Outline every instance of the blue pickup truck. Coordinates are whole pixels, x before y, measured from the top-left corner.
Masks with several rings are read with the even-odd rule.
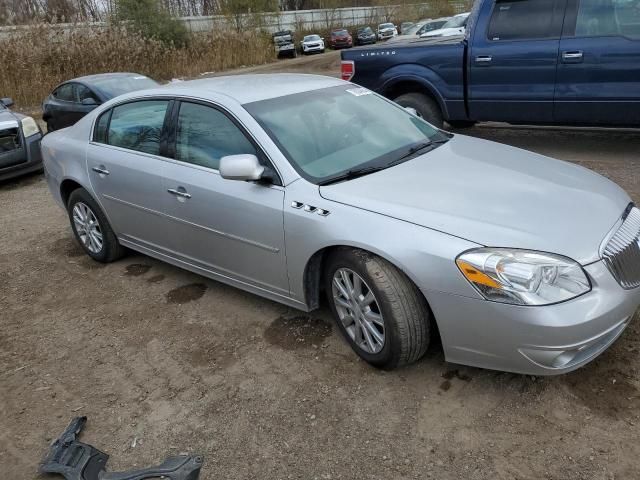
[[[442,126],[444,121],[457,128],[468,127],[479,121],[499,121],[517,124],[550,124],[616,126],[640,126],[640,0],[476,0],[464,36],[429,39],[409,39],[405,42],[342,51],[342,77],[375,91],[406,107],[411,107],[434,125]]]

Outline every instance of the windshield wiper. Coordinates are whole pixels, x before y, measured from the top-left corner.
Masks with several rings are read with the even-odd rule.
[[[444,143],[450,139],[446,139],[421,142],[410,147],[404,155],[390,162],[383,165],[352,169],[349,170],[343,174],[328,179],[319,183],[318,186],[324,186],[342,181],[349,180],[382,170],[395,166],[412,157],[423,150],[428,148],[432,148],[436,145]]]
[[[377,166],[352,169],[349,170],[343,174],[326,180],[317,184],[320,186],[324,186],[341,181],[354,179],[362,176],[382,170],[387,168],[388,166],[389,165]]]

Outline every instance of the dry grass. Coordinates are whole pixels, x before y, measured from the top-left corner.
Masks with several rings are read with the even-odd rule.
[[[0,39],[0,96],[11,96],[21,108],[40,104],[56,85],[68,79],[88,74],[119,71],[131,71],[147,75],[158,80],[166,80],[178,77],[192,77],[204,72],[219,71],[249,65],[256,65],[274,60],[275,56],[270,36],[252,33],[242,33],[226,32],[222,35],[213,33],[193,35],[187,47],[177,48],[116,28],[105,28],[93,30],[75,30],[71,32],[56,32],[44,24],[6,39]]]

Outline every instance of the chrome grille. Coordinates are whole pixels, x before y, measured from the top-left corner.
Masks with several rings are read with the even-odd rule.
[[[626,289],[631,289],[640,286],[640,210],[635,207],[631,208],[623,222],[619,228],[609,240],[606,245],[603,252],[603,260],[612,274],[621,286]]]

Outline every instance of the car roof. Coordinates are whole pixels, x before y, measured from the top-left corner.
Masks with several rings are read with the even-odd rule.
[[[233,99],[239,103],[243,104],[325,88],[348,84],[340,79],[324,76],[304,74],[248,74],[246,75],[223,76],[173,83],[158,89],[135,92],[138,93],[161,92],[166,93],[167,90],[173,90],[178,94],[196,96],[207,98],[213,95],[223,95]]]
[[[89,75],[83,76],[68,80],[62,83],[75,82],[88,83],[92,83],[92,81],[106,79],[127,77],[142,76],[147,77],[141,74],[129,72],[116,72],[114,73],[105,73]]]

